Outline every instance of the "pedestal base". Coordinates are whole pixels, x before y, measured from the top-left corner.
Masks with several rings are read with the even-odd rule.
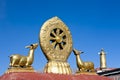
[[[26,67],[24,68],[20,67],[12,67],[8,68],[8,70],[4,73],[16,72],[35,72],[33,68],[34,67]]]
[[[72,71],[69,64],[66,62],[53,61],[49,61],[45,67],[44,72],[46,73],[50,73],[63,74],[72,74]]]

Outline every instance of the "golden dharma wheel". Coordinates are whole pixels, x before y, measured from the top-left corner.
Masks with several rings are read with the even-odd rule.
[[[72,50],[72,38],[69,30],[67,26],[57,17],[54,17],[50,19],[45,22],[42,26],[39,37],[40,43],[41,48],[45,55],[48,60],[53,60],[66,61],[70,54]]]

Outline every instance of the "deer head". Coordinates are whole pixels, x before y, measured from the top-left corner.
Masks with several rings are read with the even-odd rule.
[[[75,49],[73,49],[74,54],[77,55],[84,53],[84,52],[80,50],[81,51],[79,51]]]
[[[30,45],[25,47],[25,48],[36,49],[38,45],[38,43],[34,43],[36,44],[32,44]]]

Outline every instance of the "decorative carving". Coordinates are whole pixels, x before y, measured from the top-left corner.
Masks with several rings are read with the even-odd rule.
[[[37,44],[32,44],[29,46],[27,46],[25,47],[30,49],[30,50],[28,54],[28,56],[22,56],[18,54],[11,55],[10,58],[10,67],[30,67],[32,65],[34,58],[34,50],[37,48],[38,44],[36,43]]]
[[[77,72],[95,72],[94,68],[94,64],[91,62],[83,62],[80,57],[80,54],[84,52],[80,51],[79,51],[75,49],[73,49],[73,51],[76,57],[77,66],[79,71]]]
[[[54,17],[50,19],[44,23],[41,29],[39,38],[40,40],[40,45],[43,52],[48,60],[48,62],[45,68],[44,72],[51,73],[69,74],[71,74],[71,70],[69,64],[68,65],[67,60],[72,50],[72,38],[69,30],[65,24],[57,17]]]

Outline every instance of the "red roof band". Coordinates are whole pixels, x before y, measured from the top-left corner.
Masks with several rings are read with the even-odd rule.
[[[12,72],[14,73],[10,72],[12,73],[7,73],[1,76],[0,79],[1,80],[112,80],[110,78],[102,76],[94,75],[87,75],[83,74],[77,75],[67,75],[59,74],[45,73],[31,72]]]

